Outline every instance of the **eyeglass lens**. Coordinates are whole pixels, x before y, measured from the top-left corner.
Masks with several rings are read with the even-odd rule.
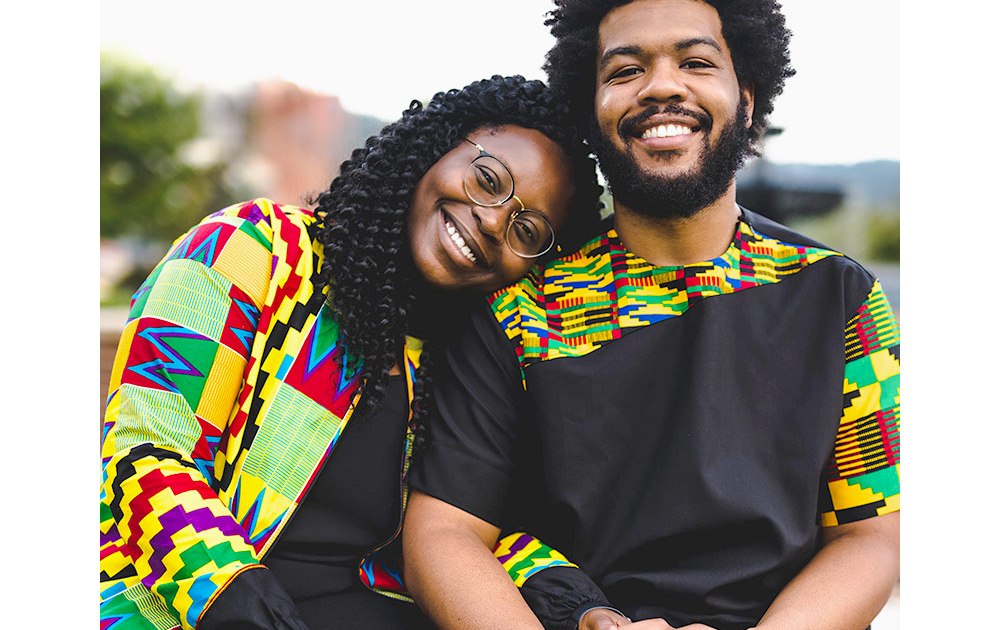
[[[471,200],[478,205],[486,207],[494,207],[502,205],[513,197],[513,176],[504,164],[492,156],[480,156],[471,163],[465,174],[464,185],[467,193]],[[544,254],[552,247],[555,237],[553,230],[543,215],[535,211],[522,209],[508,225],[506,233],[507,244],[519,256],[531,258]]]

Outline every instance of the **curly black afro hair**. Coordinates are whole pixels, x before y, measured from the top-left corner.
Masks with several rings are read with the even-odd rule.
[[[754,85],[754,108],[750,139],[755,145],[767,129],[767,118],[773,110],[773,101],[782,92],[785,80],[796,73],[790,64],[788,46],[791,33],[786,27],[780,4],[774,0],[703,0],[714,7],[720,16],[723,35],[730,49],[740,85]],[[595,66],[598,41],[598,27],[604,16],[616,7],[627,4],[632,0],[554,0],[556,8],[551,11],[546,22],[557,41],[547,55],[544,68],[548,75],[551,88],[570,103],[575,119],[584,128],[589,128],[594,115],[593,102],[596,85]]]
[[[569,109],[542,82],[525,80],[522,76],[495,77],[435,95],[426,106],[414,100],[399,120],[386,126],[341,164],[340,173],[317,199],[317,220],[312,236],[322,244],[325,257],[315,283],[321,288],[329,286],[328,302],[340,327],[352,369],[358,369],[363,394],[355,414],[365,415],[383,398],[392,367],[400,363],[405,334],[410,333],[418,306],[415,295],[421,287],[408,250],[406,223],[411,197],[421,177],[444,155],[475,129],[514,125],[538,130],[557,143],[571,162],[575,182],[571,214],[557,236],[563,248],[574,248],[597,232],[601,206],[595,165],[578,131],[569,122]],[[418,407],[424,407],[430,391],[428,345],[425,349],[414,401],[414,418]],[[425,312],[436,305],[424,305],[419,308]]]

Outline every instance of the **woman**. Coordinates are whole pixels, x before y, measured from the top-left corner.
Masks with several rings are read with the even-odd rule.
[[[415,101],[399,120],[355,150],[313,212],[260,199],[221,210],[181,237],[135,295],[114,366],[102,442],[102,628],[417,628],[426,623],[406,596],[397,566],[399,528],[406,499],[405,475],[430,384],[421,340],[441,335],[464,300],[513,282],[537,262],[588,237],[598,219],[600,189],[586,148],[563,122],[568,114],[539,81],[495,77],[435,96],[425,108]]]

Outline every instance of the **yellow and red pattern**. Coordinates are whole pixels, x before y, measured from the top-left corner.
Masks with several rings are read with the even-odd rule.
[[[358,384],[323,292],[316,292],[311,279],[322,263],[322,247],[308,235],[315,218],[309,210],[259,199],[220,210],[180,237],[135,294],[113,368],[102,442],[103,479],[101,497],[101,630],[193,628],[218,593],[241,571],[259,567],[261,558],[289,520],[351,418]],[[367,556],[359,569],[362,583],[387,596],[406,599],[396,546],[392,540]],[[404,359],[410,400],[422,346],[418,339],[405,340]],[[401,472],[404,508],[413,434],[411,428],[404,437],[406,455]]]

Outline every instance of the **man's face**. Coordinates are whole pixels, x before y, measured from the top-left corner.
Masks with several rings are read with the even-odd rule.
[[[752,89],[740,87],[716,9],[700,0],[637,0],[608,12],[599,26],[593,145],[616,200],[644,214],[669,217],[690,216],[725,193],[748,152],[753,102]]]

